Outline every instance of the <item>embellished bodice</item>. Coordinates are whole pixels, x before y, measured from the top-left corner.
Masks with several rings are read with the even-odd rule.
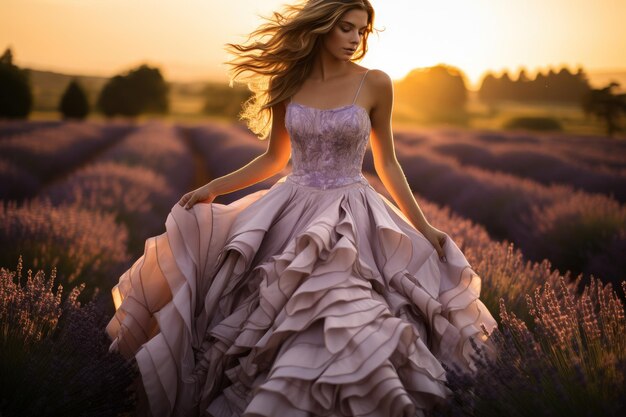
[[[285,123],[291,142],[292,173],[286,178],[298,184],[324,189],[338,187],[357,182],[368,183],[362,173],[362,164],[371,129],[371,121],[365,108],[355,104],[329,109],[320,109],[303,105],[295,102],[290,102],[287,107]]]

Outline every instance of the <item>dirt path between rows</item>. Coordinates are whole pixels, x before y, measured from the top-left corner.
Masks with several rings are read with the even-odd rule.
[[[214,175],[211,171],[203,155],[194,142],[190,137],[189,131],[187,128],[179,126],[177,130],[183,141],[190,151],[193,161],[193,178],[189,190],[184,190],[184,193],[198,188],[204,185],[213,179]]]

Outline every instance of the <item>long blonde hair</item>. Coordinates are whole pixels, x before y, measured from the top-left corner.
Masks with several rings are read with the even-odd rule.
[[[352,9],[361,9],[368,13],[368,21],[362,41],[351,60],[358,61],[364,57],[367,51],[367,43],[368,35],[373,32],[374,10],[368,0],[307,0],[294,5],[285,5],[283,12],[274,12],[272,17],[266,18],[267,22],[256,29],[248,37],[247,44],[226,44],[226,49],[236,57],[227,63],[230,67],[230,86],[235,82],[246,83],[254,95],[244,103],[240,118],[246,121],[248,128],[262,139],[266,139],[271,129],[271,107],[292,96],[310,73],[323,36],[331,30],[345,12]]]

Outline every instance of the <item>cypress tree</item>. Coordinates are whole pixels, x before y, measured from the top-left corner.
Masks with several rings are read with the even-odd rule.
[[[61,98],[58,109],[62,114],[65,119],[71,118],[80,119],[84,119],[90,111],[90,108],[86,94],[76,79],[73,79],[69,84]]]
[[[0,58],[0,117],[13,118],[26,118],[32,109],[33,99],[28,72],[19,68],[13,64],[13,57],[11,49],[8,47]]]

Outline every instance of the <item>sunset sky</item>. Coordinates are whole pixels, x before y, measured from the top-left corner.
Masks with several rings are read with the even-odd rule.
[[[478,82],[485,70],[506,70],[515,75],[523,65],[533,74],[536,70],[567,65],[573,70],[580,64],[587,70],[626,70],[626,0],[370,0],[377,11],[375,26],[385,31],[370,38],[370,52],[361,64],[367,67],[382,69],[398,80],[413,68],[444,63],[458,67],[466,73],[471,87]],[[241,42],[261,21],[257,14],[266,16],[288,1],[280,0],[0,0],[0,48],[11,47],[17,65],[76,74],[112,76],[144,62],[159,66],[167,80],[185,81],[226,78],[226,67],[220,64],[228,58],[222,47],[227,42]]]

